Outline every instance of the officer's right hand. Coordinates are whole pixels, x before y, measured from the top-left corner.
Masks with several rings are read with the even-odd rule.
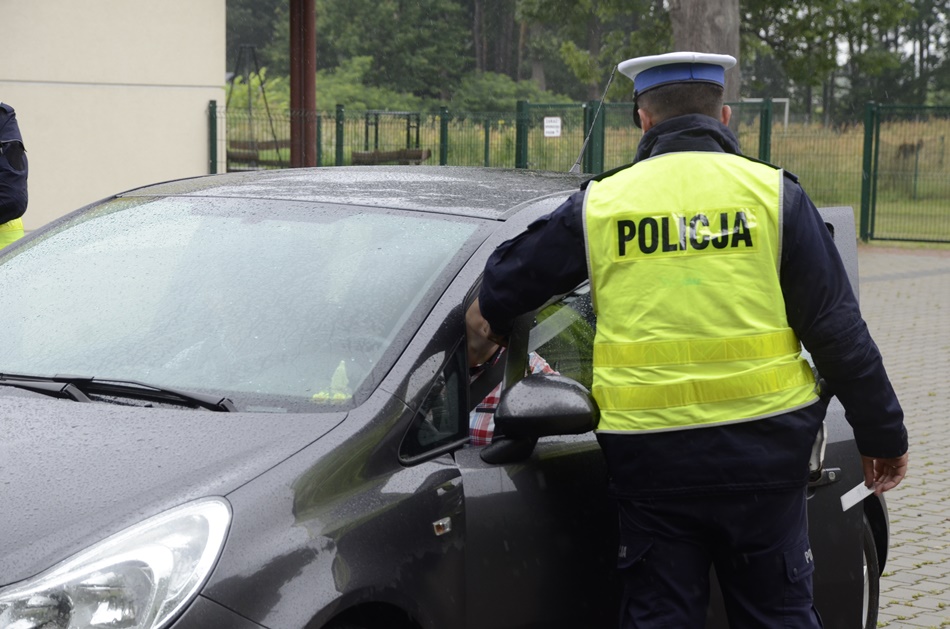
[[[471,305],[466,313],[466,326],[469,366],[475,367],[483,363],[493,356],[502,342],[492,331],[488,321],[482,317],[477,298]]]
[[[878,458],[862,456],[862,462],[866,487],[873,488],[875,494],[879,495],[897,486],[903,479],[906,474],[908,463],[908,454],[905,453],[899,457],[891,458]]]

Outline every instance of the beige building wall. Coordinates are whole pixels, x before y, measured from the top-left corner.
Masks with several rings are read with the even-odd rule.
[[[209,173],[208,102],[215,99],[223,106],[225,77],[225,0],[0,0],[0,100],[14,106],[29,158],[29,205],[23,221],[29,231],[82,206],[114,193],[153,182]]]

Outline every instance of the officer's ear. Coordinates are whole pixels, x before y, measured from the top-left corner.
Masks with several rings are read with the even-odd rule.
[[[655,117],[647,110],[641,108],[637,110],[637,111],[641,124],[642,131],[645,133],[650,130],[655,123]]]
[[[724,126],[728,126],[731,119],[732,111],[730,105],[723,105],[721,113],[721,117],[720,120]]]

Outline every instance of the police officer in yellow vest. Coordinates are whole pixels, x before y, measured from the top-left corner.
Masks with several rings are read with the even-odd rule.
[[[597,317],[593,393],[602,413],[597,429],[620,514],[619,568],[625,585],[622,627],[704,627],[711,565],[715,566],[732,627],[821,627],[812,596],[813,559],[807,533],[805,492],[810,452],[832,393],[844,404],[863,461],[866,484],[879,493],[897,486],[907,470],[907,439],[902,410],[866,326],[828,229],[793,174],[743,156],[728,124],[732,110],[723,104],[724,76],[736,59],[726,55],[679,52],[624,61],[617,69],[634,81],[635,119],[644,132],[633,164],[598,176],[556,210],[498,248],[487,263],[480,295],[467,316],[470,337],[503,340],[514,318],[589,278]],[[800,356],[803,343],[826,384],[820,391],[809,365]]]
[[[21,219],[27,208],[27,184],[28,166],[25,149],[13,108],[7,104],[0,102],[0,249],[13,242],[24,235],[23,225]]]

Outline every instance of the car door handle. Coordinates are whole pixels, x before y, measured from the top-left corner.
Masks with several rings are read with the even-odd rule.
[[[823,468],[817,478],[809,479],[808,486],[810,488],[829,485],[839,481],[842,475],[840,468]]]

